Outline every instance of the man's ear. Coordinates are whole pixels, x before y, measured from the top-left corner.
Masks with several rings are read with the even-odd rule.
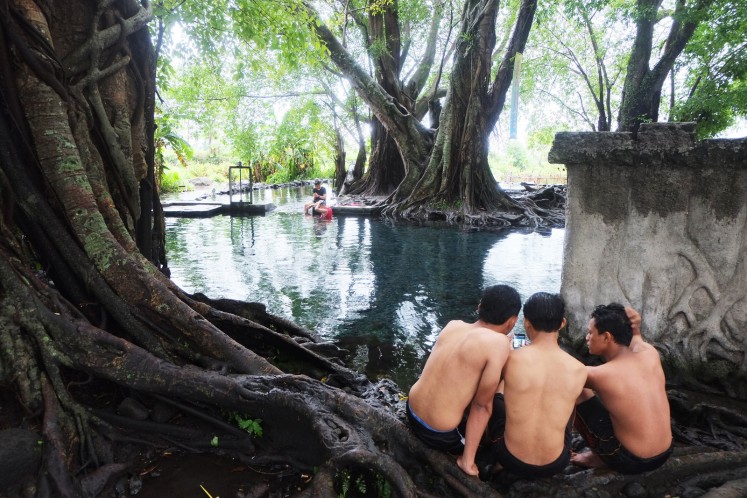
[[[563,318],[562,321],[561,325],[558,330],[560,331],[561,330],[565,328],[567,324],[567,322],[566,318]]]

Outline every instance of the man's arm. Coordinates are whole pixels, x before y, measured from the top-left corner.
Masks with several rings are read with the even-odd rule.
[[[634,309],[630,307],[625,307],[625,311],[631,323],[632,333],[633,334],[630,345],[630,349],[634,352],[650,349],[655,349],[650,344],[646,343],[642,336],[640,327],[642,319],[640,314]]]
[[[478,446],[492,413],[494,397],[501,379],[501,372],[508,356],[509,349],[507,342],[500,350],[489,357],[483,370],[476,393],[472,401],[466,427],[464,452],[457,460],[458,466],[468,475],[479,476],[479,471],[474,460]]]

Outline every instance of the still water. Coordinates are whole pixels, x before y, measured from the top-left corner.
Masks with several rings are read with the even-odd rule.
[[[302,214],[302,205],[310,199],[311,187],[254,191],[254,203],[273,203],[278,207],[266,215],[250,217],[219,216],[205,219],[167,218],[167,247],[172,279],[187,292],[264,303],[270,313],[288,318],[353,352],[352,366],[372,378],[391,377],[405,392],[416,379],[440,329],[451,319],[473,320],[483,287],[504,282],[517,288],[523,300],[536,291],[559,292],[564,230],[532,231],[469,231],[453,227],[412,226],[368,217],[335,217],[327,222]],[[516,329],[523,331],[522,319]]]

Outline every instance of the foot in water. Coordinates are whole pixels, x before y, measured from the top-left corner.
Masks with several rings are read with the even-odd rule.
[[[601,459],[597,454],[592,451],[585,451],[587,452],[576,453],[572,453],[570,460],[573,464],[581,467],[592,468],[600,468],[605,466],[604,462]]]

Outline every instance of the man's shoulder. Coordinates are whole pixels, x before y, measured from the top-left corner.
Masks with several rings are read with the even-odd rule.
[[[612,376],[617,376],[620,370],[619,366],[614,364],[614,361],[594,366],[586,366],[588,377],[589,380],[595,382],[604,382],[604,380]]]
[[[510,350],[510,341],[506,335],[486,328],[479,327],[474,330],[474,335],[473,342],[486,357],[491,356],[497,351],[501,351],[505,348],[506,352]]]
[[[466,327],[466,323],[460,320],[451,320],[443,328],[441,333],[448,332]]]

